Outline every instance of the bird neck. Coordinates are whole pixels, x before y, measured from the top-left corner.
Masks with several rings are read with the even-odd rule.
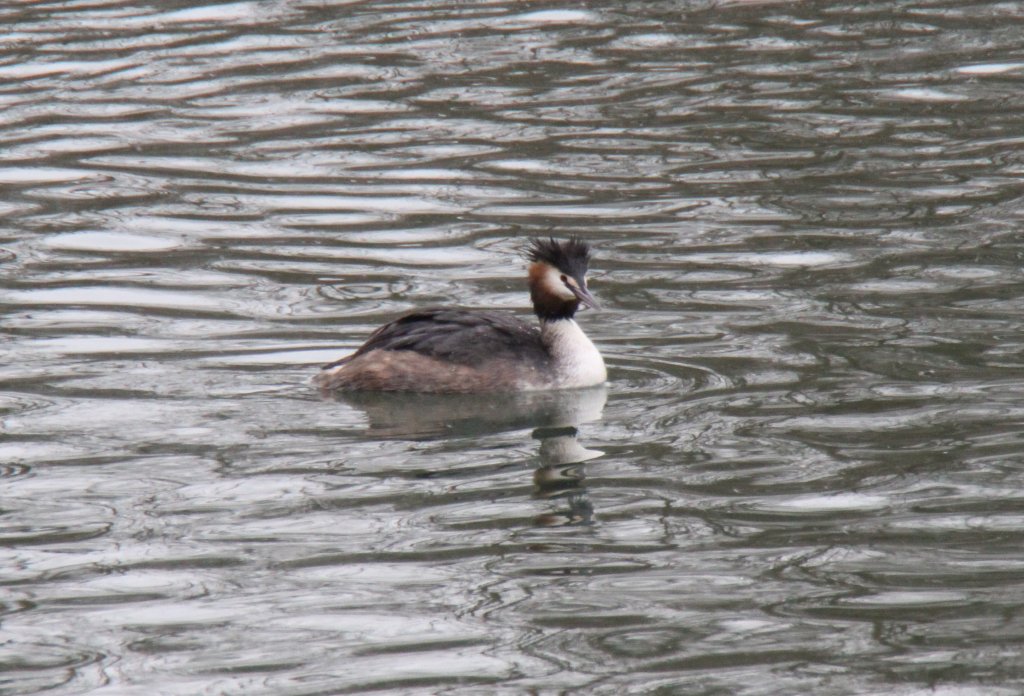
[[[574,299],[570,301],[564,300],[551,294],[538,287],[531,287],[531,296],[534,312],[542,323],[563,320],[572,320],[579,307],[579,301]]]
[[[540,318],[540,329],[542,340],[549,349],[553,355],[562,355],[575,352],[581,348],[592,345],[590,340],[572,317],[555,319]]]
[[[605,366],[600,353],[576,322],[572,319],[545,320],[541,318],[541,339],[552,360],[551,366],[555,381],[559,387],[572,388],[596,385],[605,381],[607,377]]]

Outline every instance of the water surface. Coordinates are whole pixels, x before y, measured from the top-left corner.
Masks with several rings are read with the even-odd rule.
[[[0,9],[0,347],[0,631],[0,692],[7,694],[666,693],[693,694],[1016,694],[1023,688],[1024,344],[1021,208],[1024,130],[1024,11],[1015,3],[916,2],[358,3],[269,2],[140,4],[101,2],[23,2]],[[412,307],[440,303],[528,313],[520,250],[529,235],[583,235],[597,247],[591,285],[606,309],[579,318],[610,365],[607,389],[517,398],[322,398],[307,382],[318,365],[349,352],[377,325]]]

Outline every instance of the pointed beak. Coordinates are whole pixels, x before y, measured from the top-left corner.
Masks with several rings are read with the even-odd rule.
[[[600,306],[596,299],[590,294],[583,281],[577,279],[577,283],[573,285],[570,289],[583,306],[593,309],[600,309]]]

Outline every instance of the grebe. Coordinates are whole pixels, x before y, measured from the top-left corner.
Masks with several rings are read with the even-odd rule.
[[[589,245],[576,237],[564,241],[532,239],[527,249],[529,292],[540,326],[532,326],[512,316],[493,312],[435,308],[414,311],[377,329],[355,353],[329,364],[313,380],[323,390],[358,391],[396,391],[430,393],[484,393],[576,388],[598,385],[606,381],[606,370],[601,354],[573,319],[580,306],[599,307],[587,288],[586,274],[591,256]]]

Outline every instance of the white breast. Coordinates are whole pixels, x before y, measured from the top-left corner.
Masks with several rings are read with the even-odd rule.
[[[571,319],[563,319],[542,323],[542,339],[549,350],[554,361],[554,377],[558,387],[565,388],[573,388],[591,386],[603,383],[607,378],[606,368],[601,354],[575,321]]]

